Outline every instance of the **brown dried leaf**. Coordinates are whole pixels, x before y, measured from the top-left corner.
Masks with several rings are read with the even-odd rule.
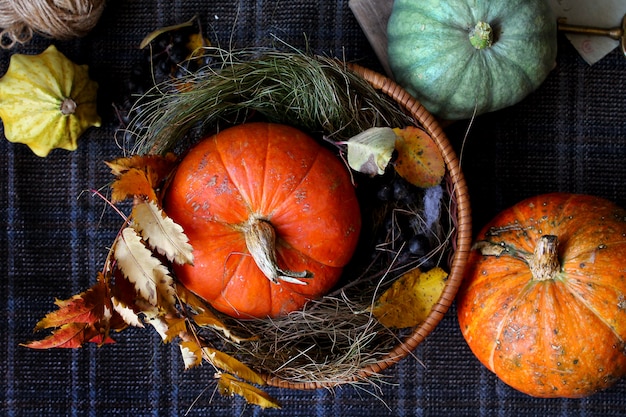
[[[231,375],[223,373],[217,374],[218,380],[218,389],[221,394],[226,396],[241,395],[248,403],[258,405],[263,408],[281,408],[280,404],[266,393],[250,384],[237,379]]]
[[[111,173],[116,177],[133,168],[145,171],[150,173],[149,177],[155,181],[155,184],[165,179],[172,171],[176,164],[177,158],[174,153],[169,153],[164,156],[156,155],[134,155],[127,157],[118,158],[114,160],[104,162],[111,169]]]
[[[191,309],[193,313],[198,314],[207,310],[207,306],[205,302],[180,283],[176,284],[176,292],[181,302],[187,305]]]
[[[114,310],[118,313],[124,322],[131,326],[143,328],[144,326],[140,319],[137,311],[136,310],[136,306],[129,305],[118,299],[114,297],[111,298]]]
[[[160,254],[166,256],[168,260],[181,264],[193,264],[193,249],[181,226],[176,223],[170,218],[160,209],[155,201],[144,201],[135,204],[132,212],[133,224],[134,229],[139,231],[146,242]]]
[[[173,281],[168,270],[152,253],[145,245],[136,230],[131,227],[126,227],[121,233],[114,246],[114,255],[123,274],[133,284],[140,295],[153,306],[158,306],[165,309],[169,309],[175,304]]]
[[[132,168],[119,176],[116,180],[112,182],[110,187],[112,192],[111,197],[111,203],[117,203],[131,197],[139,196],[156,201],[157,199],[156,193],[145,172],[136,168]]]
[[[163,319],[166,326],[167,326],[167,330],[165,333],[166,337],[164,339],[164,343],[169,343],[177,337],[188,332],[187,324],[187,320],[182,317],[164,317]]]
[[[156,192],[174,168],[176,163],[176,158],[174,154],[170,153],[165,156],[147,155],[134,155],[130,157],[119,158],[105,163],[109,166],[113,175],[117,177],[111,185],[112,194],[111,199],[113,203],[119,202],[131,197],[139,196],[156,201]]]
[[[396,140],[395,147],[398,154],[394,166],[399,175],[414,185],[423,188],[431,187],[440,184],[445,173],[445,164],[440,150],[430,136],[423,130],[413,126],[410,126],[403,129],[398,128],[394,129],[398,139]]]

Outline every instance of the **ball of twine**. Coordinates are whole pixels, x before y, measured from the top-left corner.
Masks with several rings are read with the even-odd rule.
[[[39,33],[54,39],[65,40],[83,36],[87,34],[96,24],[100,17],[104,8],[105,0],[0,0],[0,39],[2,48],[10,48],[17,43],[26,43],[31,39],[34,33]]]

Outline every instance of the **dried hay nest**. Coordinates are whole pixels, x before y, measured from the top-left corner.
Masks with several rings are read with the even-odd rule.
[[[287,53],[265,50],[230,52],[208,47],[204,57],[211,56],[211,64],[152,90],[136,103],[137,114],[126,130],[125,141],[132,139],[131,150],[137,154],[162,154],[173,149],[184,150],[198,139],[222,126],[257,118],[293,125],[324,141],[342,141],[372,126],[401,126],[411,124],[424,129],[437,145],[445,162],[446,174],[441,187],[441,214],[428,231],[435,243],[425,255],[418,258],[401,256],[407,242],[389,232],[384,243],[371,238],[377,233],[369,233],[370,242],[364,245],[365,249],[345,271],[341,285],[332,293],[283,318],[259,320],[241,320],[220,316],[232,332],[250,340],[236,343],[219,332],[199,328],[199,335],[221,351],[237,358],[261,374],[268,384],[282,388],[309,389],[375,381],[384,369],[404,358],[432,332],[451,305],[460,285],[471,240],[471,220],[468,191],[457,156],[438,121],[418,102],[392,80],[361,66],[292,51]],[[442,295],[425,320],[414,328],[394,330],[383,327],[371,313],[370,308],[377,297],[403,273],[425,263],[442,267],[449,273]],[[381,228],[384,221],[401,212],[414,229],[421,228],[424,192],[420,192],[414,205],[398,207],[388,203],[363,211],[370,218],[363,222]],[[371,194],[364,202],[371,201]]]

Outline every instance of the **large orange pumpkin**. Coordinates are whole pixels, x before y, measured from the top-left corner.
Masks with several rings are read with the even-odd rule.
[[[337,283],[343,268],[351,258],[356,247],[361,224],[359,206],[347,169],[337,157],[301,131],[284,125],[264,123],[248,123],[226,129],[202,141],[190,150],[178,167],[164,199],[165,210],[171,218],[182,226],[194,250],[194,266],[175,266],[176,276],[185,286],[224,313],[241,318],[280,316],[303,306],[307,300],[317,298],[327,292]]]
[[[464,282],[457,298],[458,317],[462,333],[472,351],[482,363],[507,384],[520,391],[536,397],[583,397],[609,387],[626,373],[626,211],[604,199],[585,195],[556,193],[529,198],[502,212],[481,231],[468,261]]]

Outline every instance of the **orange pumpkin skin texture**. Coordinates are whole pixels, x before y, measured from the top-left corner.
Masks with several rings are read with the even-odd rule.
[[[469,258],[463,284],[457,299],[458,318],[462,333],[475,356],[505,383],[522,392],[537,397],[584,397],[609,387],[626,373],[626,211],[603,199],[591,196],[559,193],[537,196],[524,201],[501,213],[481,231]],[[542,255],[554,251],[555,258]],[[556,236],[552,243],[550,239],[542,236]],[[535,260],[552,258],[544,263]]]
[[[344,267],[351,258],[357,244],[361,223],[359,205],[347,169],[337,157],[301,131],[284,125],[263,123],[249,123],[230,128],[202,141],[188,152],[178,167],[164,199],[165,210],[171,218],[182,226],[194,250],[194,265],[175,266],[176,277],[188,288],[226,314],[240,318],[278,317],[300,308],[309,300],[317,298],[326,293],[336,284]],[[305,285],[275,278],[273,283],[262,271],[248,249],[245,237],[253,223],[260,227],[273,229],[276,236],[275,255],[277,266],[290,271],[307,272],[307,278],[296,278]]]

